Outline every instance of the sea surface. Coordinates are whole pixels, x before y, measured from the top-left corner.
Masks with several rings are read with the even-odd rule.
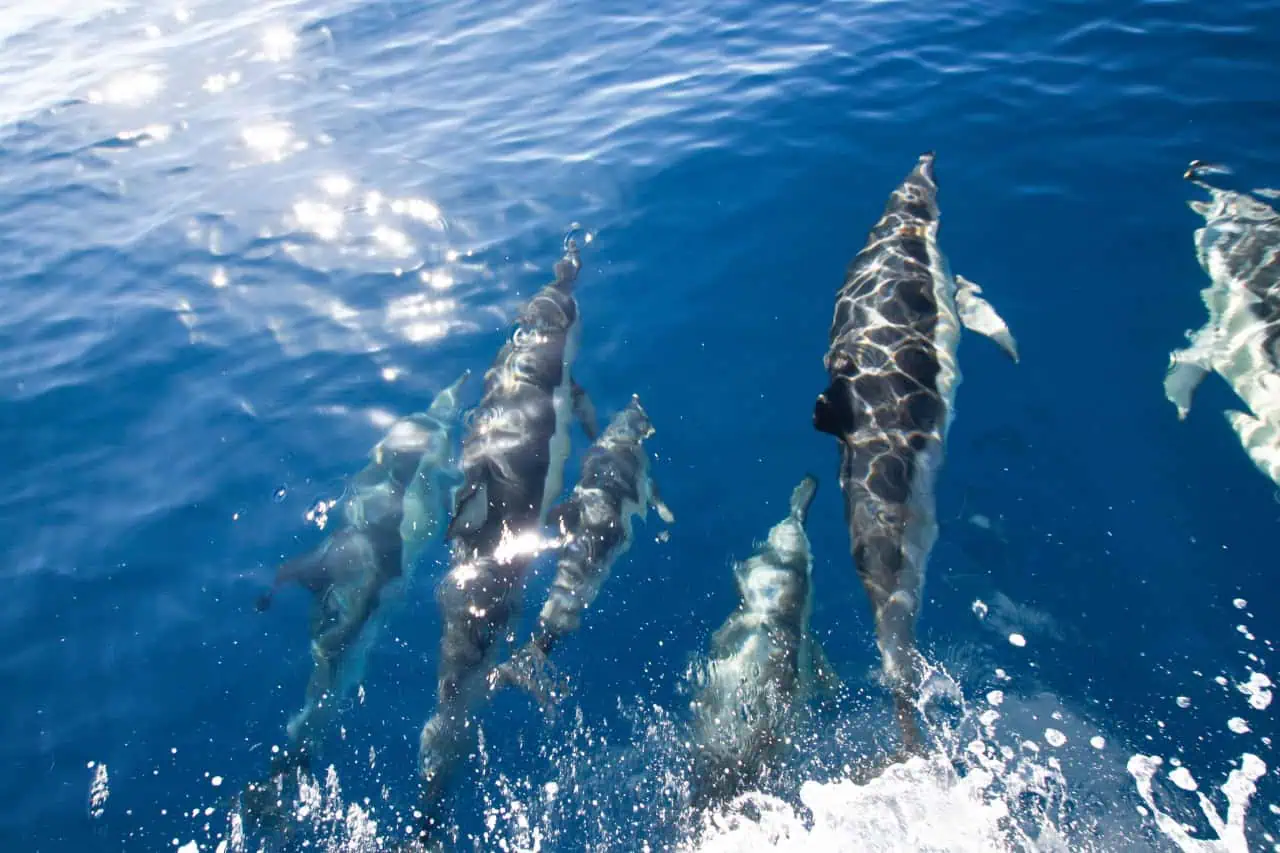
[[[582,244],[583,342],[575,374],[607,417],[638,393],[655,424],[652,469],[676,517],[668,539],[652,514],[558,662],[574,687],[565,714],[548,724],[530,702],[506,693],[482,713],[482,740],[456,795],[460,850],[653,850],[678,847],[674,746],[687,737],[688,672],[736,601],[730,568],[784,515],[790,490],[806,471],[821,479],[810,523],[817,594],[812,625],[848,689],[843,704],[815,715],[796,791],[759,798],[752,816],[723,821],[696,842],[700,850],[1280,850],[1275,716],[1266,687],[1280,609],[1276,557],[1280,497],[1245,455],[1219,412],[1237,406],[1225,383],[1211,376],[1184,422],[1162,394],[1168,355],[1204,317],[1189,200],[1204,196],[1181,176],[1193,157],[1229,164],[1239,187],[1280,186],[1280,3],[943,0],[838,2],[271,1],[18,0],[0,15],[0,840],[4,852],[239,850],[227,797],[261,774],[308,679],[307,594],[293,588],[266,614],[253,609],[280,561],[320,542],[315,507],[336,500],[393,419],[422,409],[465,369],[486,368],[526,298],[548,280],[568,234]],[[831,439],[811,427],[835,291],[891,191],[925,150],[937,151],[942,246],[955,270],[980,284],[1019,338],[1021,363],[966,333],[920,631],[926,655],[953,686],[936,756],[857,786],[841,768],[894,736],[865,598],[851,565]],[[446,552],[437,542],[335,730],[300,830],[313,850],[372,850],[414,803],[417,732],[432,707],[440,623],[433,592]],[[528,587],[531,616],[549,582],[543,562]],[[1253,794],[1228,776],[1264,762]],[[994,755],[987,769],[954,775],[958,759]]]

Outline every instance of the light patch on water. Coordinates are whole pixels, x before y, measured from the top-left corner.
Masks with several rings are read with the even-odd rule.
[[[264,32],[262,42],[262,56],[269,61],[276,62],[292,57],[296,49],[297,41],[297,36],[287,28],[281,25],[275,25],[270,27]]]
[[[1054,728],[1046,728],[1044,734],[1045,740],[1050,746],[1057,747],[1061,747],[1066,744],[1067,739],[1064,733]]]
[[[244,144],[265,161],[278,162],[293,153],[303,150],[307,147],[305,142],[296,139],[292,126],[286,121],[270,121],[248,126],[241,131],[241,138]]]
[[[1190,708],[1192,703],[1190,698],[1186,696],[1178,696],[1175,700],[1176,705],[1180,708],[1185,709]]]
[[[107,766],[103,763],[96,764],[91,761],[87,766],[95,772],[90,786],[89,803],[90,816],[95,819],[101,818],[105,810],[105,805],[109,795],[109,780]]]
[[[1250,728],[1247,722],[1242,717],[1233,717],[1228,720],[1227,725],[1229,730],[1237,734],[1245,734],[1249,732]]]
[[[1098,734],[1090,738],[1090,743],[1092,747],[1098,750],[1104,749],[1106,745],[1106,739]]]
[[[1134,780],[1139,794],[1162,833],[1176,844],[1183,853],[1249,853],[1245,832],[1245,817],[1251,799],[1256,792],[1256,782],[1266,773],[1266,765],[1260,758],[1246,752],[1242,758],[1242,766],[1231,771],[1226,782],[1219,788],[1227,799],[1228,806],[1226,820],[1222,818],[1213,802],[1202,792],[1195,791],[1201,811],[1218,838],[1210,840],[1202,840],[1191,837],[1186,827],[1157,806],[1154,800],[1153,781],[1163,762],[1161,757],[1136,754],[1130,758],[1127,768]],[[1174,783],[1187,790],[1178,780],[1194,782],[1189,773],[1174,778],[1184,767],[1169,774]]]
[[[136,70],[119,74],[111,78],[100,88],[89,91],[88,99],[91,103],[102,104],[137,106],[145,103],[155,97],[163,87],[163,80],[156,72],[145,70]]]
[[[1016,647],[1025,647],[1027,642],[1024,636],[1019,633],[1015,632],[1008,635],[1008,642]]]

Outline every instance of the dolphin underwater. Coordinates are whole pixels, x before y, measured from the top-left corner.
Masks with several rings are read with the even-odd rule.
[[[1194,234],[1198,259],[1211,281],[1200,293],[1210,315],[1204,326],[1188,335],[1189,347],[1172,352],[1164,383],[1167,398],[1176,406],[1180,421],[1188,415],[1196,388],[1211,370],[1227,381],[1249,411],[1227,411],[1225,416],[1255,466],[1280,486],[1280,214],[1263,198],[1280,198],[1280,191],[1265,190],[1243,193],[1213,188],[1203,181],[1204,175],[1219,169],[1195,160],[1183,176],[1209,191],[1209,201],[1192,201],[1189,206],[1206,220]]]
[[[816,685],[835,690],[839,683],[808,628],[812,604],[812,556],[805,523],[819,481],[807,474],[792,491],[788,515],[775,525],[749,558],[734,565],[733,571],[740,604],[711,638],[709,660],[697,679],[699,688],[691,705],[694,750],[691,806],[697,811],[712,803],[724,803],[758,780],[781,752],[795,703],[807,701]]]
[[[302,708],[288,721],[287,732],[292,748],[278,755],[271,775],[278,777],[293,766],[304,766],[337,702],[362,678],[366,657],[391,607],[401,602],[404,588],[412,580],[413,564],[404,557],[412,551],[414,557],[430,537],[442,529],[449,510],[442,485],[457,479],[452,458],[453,432],[459,418],[458,391],[470,376],[469,369],[435,397],[428,411],[397,420],[370,452],[367,466],[350,479],[343,502],[342,527],[309,552],[284,563],[277,572],[272,589],[258,599],[257,608],[265,611],[280,588],[292,582],[309,589],[315,597],[310,626],[313,667]],[[412,504],[412,516],[406,515],[405,506]]]
[[[576,244],[569,239],[564,257],[555,265],[555,280],[538,291],[523,308],[512,334],[485,375],[485,390],[464,434],[461,459],[462,484],[457,492],[447,536],[454,542],[450,570],[437,587],[437,602],[443,621],[435,712],[422,728],[418,750],[425,831],[436,819],[433,812],[463,745],[463,738],[475,728],[467,725],[472,707],[483,695],[499,642],[521,610],[525,573],[536,556],[549,507],[562,490],[565,462],[570,450],[570,423],[576,419],[592,441],[598,432],[591,400],[571,376],[578,348],[581,320],[573,290],[581,264]]]
[[[993,339],[1016,363],[1018,350],[1009,329],[973,283],[952,274],[937,244],[939,217],[933,152],[922,155],[906,179],[890,196],[863,249],[851,260],[836,301],[825,359],[830,384],[815,400],[814,427],[839,439],[839,476],[854,565],[871,603],[884,679],[893,696],[904,749],[916,753],[924,747],[913,704],[920,680],[915,634],[928,556],[937,536],[934,489],[960,378],[956,355],[961,325]]]
[[[563,637],[579,629],[583,612],[591,607],[617,560],[629,550],[633,540],[633,518],[645,519],[650,505],[667,525],[674,522],[674,515],[661,498],[650,472],[644,442],[656,432],[637,395],[633,395],[628,405],[615,416],[585,454],[579,479],[569,498],[549,512],[548,526],[559,526],[568,540],[559,553],[556,573],[532,638],[493,674],[493,684],[517,683],[533,694],[545,708],[551,702],[547,655]]]

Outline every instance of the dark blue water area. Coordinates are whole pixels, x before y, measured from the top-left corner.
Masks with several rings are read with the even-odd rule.
[[[582,849],[605,821],[618,837],[661,836],[662,827],[628,829],[627,786],[662,763],[634,751],[653,705],[680,721],[686,669],[736,602],[729,568],[782,516],[790,490],[806,470],[822,480],[809,528],[815,554],[814,630],[866,713],[850,737],[871,746],[892,738],[866,602],[853,571],[837,487],[835,442],[811,428],[835,290],[889,194],[924,150],[938,151],[942,246],[955,270],[980,283],[1019,339],[1020,364],[972,333],[960,344],[961,384],[937,501],[942,530],[931,559],[920,636],[976,702],[991,688],[1070,710],[1073,744],[1104,733],[1109,744],[1065,768],[1083,814],[1143,827],[1116,849],[1177,849],[1134,811],[1141,804],[1123,763],[1134,751],[1181,758],[1211,795],[1247,750],[1273,764],[1271,710],[1252,710],[1232,684],[1266,668],[1280,601],[1270,583],[1280,506],[1219,413],[1240,404],[1211,376],[1181,423],[1161,390],[1168,354],[1205,318],[1184,167],[1194,157],[1230,163],[1239,187],[1280,186],[1280,5],[1271,3],[663,3],[659,4],[322,2],[188,5],[182,14],[127,4],[23,10],[0,27],[0,515],[4,530],[0,580],[0,844],[6,851],[153,850],[195,837],[201,810],[260,774],[308,677],[307,599],[295,589],[265,615],[252,610],[280,560],[320,540],[307,509],[338,497],[391,417],[420,410],[464,369],[483,370],[504,339],[520,302],[547,280],[566,232],[590,233],[578,295],[586,324],[577,375],[607,415],[638,393],[655,422],[653,472],[677,518],[665,543],[652,514],[560,661],[593,742],[598,789],[617,795],[555,849]],[[327,750],[349,797],[411,802],[418,729],[432,707],[439,626],[432,590],[445,552],[437,545],[368,665],[365,701],[350,708]],[[547,730],[531,705],[508,693],[484,713],[486,772],[549,779],[544,748],[567,736],[573,717]],[[1267,805],[1280,799],[1272,773],[1261,780],[1246,821],[1252,850],[1280,831]],[[463,832],[479,832],[490,790],[464,776],[456,804]],[[111,792],[102,817],[89,816],[90,762],[108,764]],[[1162,800],[1180,820],[1202,821],[1193,800],[1166,783]],[[1008,713],[1017,741],[1065,724]],[[544,563],[529,584],[529,609],[538,608],[550,574]]]

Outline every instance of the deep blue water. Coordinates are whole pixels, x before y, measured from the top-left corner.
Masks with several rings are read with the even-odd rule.
[[[1181,424],[1161,392],[1168,353],[1204,318],[1183,167],[1194,157],[1231,163],[1242,186],[1280,185],[1280,3],[755,2],[624,4],[317,2],[72,5],[25,3],[0,22],[0,413],[0,684],[0,849],[37,851],[162,849],[204,835],[190,813],[259,773],[307,679],[306,597],[289,594],[267,615],[251,609],[280,560],[321,537],[303,516],[318,500],[335,498],[381,433],[379,416],[415,412],[463,369],[487,366],[522,300],[545,281],[571,227],[590,231],[579,295],[586,326],[577,375],[607,414],[638,392],[656,423],[654,471],[678,520],[664,544],[652,519],[561,658],[587,725],[621,748],[634,733],[635,697],[681,714],[680,678],[734,602],[728,565],[780,518],[792,485],[808,469],[823,480],[810,528],[816,555],[814,625],[847,683],[866,686],[871,709],[841,736],[877,742],[892,722],[870,676],[876,661],[866,604],[849,562],[832,442],[810,426],[835,288],[892,190],[923,150],[937,150],[943,246],[956,270],[981,283],[1020,340],[1019,366],[973,334],[961,343],[962,384],[938,497],[942,531],[932,558],[921,635],[976,701],[1005,669],[1009,742],[1039,738],[1050,723],[1068,734],[1064,776],[1080,811],[1137,849],[1176,849],[1144,818],[1124,761],[1135,751],[1181,757],[1211,794],[1246,750],[1272,763],[1273,718],[1211,678],[1245,679],[1248,652],[1265,657],[1280,605],[1272,580],[1279,505],[1217,412],[1234,404],[1224,384],[1211,378]],[[370,662],[364,703],[352,709],[330,755],[353,799],[411,787],[417,731],[432,702],[439,623],[427,572]],[[510,696],[486,713],[490,785],[500,773],[549,779],[537,714]],[[626,777],[604,785],[620,797],[551,846],[579,850],[602,825],[627,838]],[[1267,849],[1280,793],[1267,775],[1247,817],[1252,849]],[[110,796],[102,818],[89,817],[90,761],[110,767]],[[465,828],[480,826],[481,785],[459,800]],[[637,758],[596,754],[596,767],[631,768]],[[1227,731],[1230,716],[1246,717],[1250,734]]]

